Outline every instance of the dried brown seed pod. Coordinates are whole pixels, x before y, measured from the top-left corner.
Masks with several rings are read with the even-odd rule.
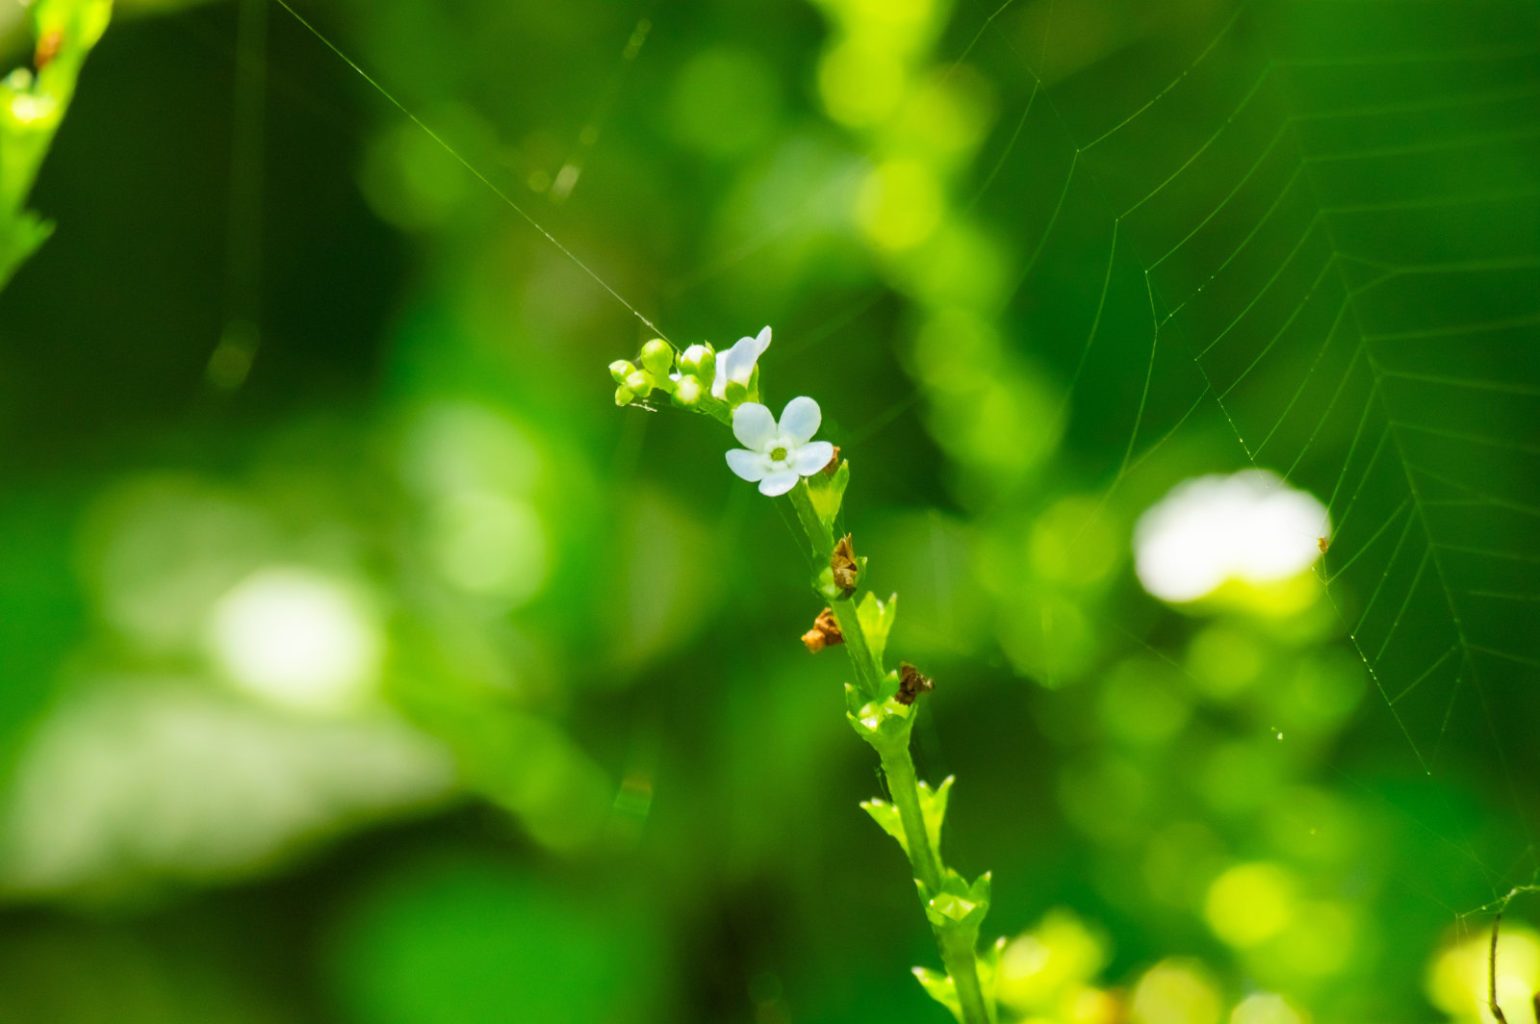
[[[36,47],[34,57],[34,68],[39,71],[54,60],[62,46],[64,36],[57,29],[46,33],[39,38]]]
[[[801,637],[802,641],[810,653],[816,653],[826,646],[841,644],[845,642],[843,634],[830,608],[825,607],[817,616],[812,628]]]
[[[934,684],[930,678],[922,674],[912,665],[906,662],[900,662],[900,682],[896,697],[899,702],[906,705],[912,705],[920,693],[933,690]]]
[[[834,584],[841,592],[843,597],[848,597],[855,592],[859,566],[854,554],[850,534],[845,534],[835,546],[830,563]]]

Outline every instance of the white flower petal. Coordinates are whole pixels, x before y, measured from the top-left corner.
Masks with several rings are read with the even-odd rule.
[[[771,339],[771,329],[767,326],[755,337],[742,337],[733,346],[717,355],[714,378],[711,391],[714,397],[725,398],[726,386],[729,380],[747,386],[758,359],[769,346]]]
[[[784,408],[780,421],[780,431],[783,437],[799,445],[807,443],[817,431],[821,422],[821,411],[816,401],[806,396],[800,396],[792,399]]]
[[[759,489],[761,493],[772,497],[784,494],[793,488],[801,477],[793,470],[788,470],[775,471],[766,476],[759,484]]]
[[[726,452],[726,461],[732,472],[741,479],[751,482],[758,482],[771,472],[771,461],[767,455],[742,449],[733,449]]]
[[[791,467],[802,476],[810,476],[820,471],[830,462],[834,455],[834,446],[828,441],[815,441],[798,448],[792,456]]]
[[[759,403],[747,402],[738,406],[733,412],[733,431],[739,442],[754,452],[768,453],[777,438],[777,429],[775,419],[767,407]]]
[[[748,383],[760,353],[754,338],[745,337],[738,342],[728,351],[725,358],[727,379],[744,385]]]

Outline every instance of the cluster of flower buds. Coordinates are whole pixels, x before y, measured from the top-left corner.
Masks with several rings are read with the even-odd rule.
[[[671,377],[675,358],[673,347],[664,339],[654,338],[644,345],[636,361],[616,360],[609,365],[610,372],[617,385],[615,400],[617,405],[624,406],[638,400],[645,400],[657,389],[673,394]]]
[[[615,402],[622,406],[645,401],[656,391],[668,394],[673,404],[708,415],[730,426],[742,447],[728,451],[725,458],[731,471],[741,479],[758,484],[760,492],[770,497],[786,494],[802,480],[834,466],[837,449],[829,442],[811,440],[822,422],[818,403],[806,395],[793,398],[784,408],[780,420],[760,401],[758,360],[771,343],[771,328],[767,326],[755,336],[742,338],[719,356],[708,343],[692,345],[676,358],[675,348],[663,338],[646,342],[635,362],[619,359],[608,366],[616,383]]]
[[[622,406],[646,399],[655,391],[667,393],[675,405],[708,413],[730,423],[730,411],[743,403],[758,399],[758,360],[771,342],[771,329],[767,326],[756,336],[742,338],[719,356],[710,344],[703,343],[691,345],[676,357],[675,348],[663,339],[653,339],[644,345],[636,361],[618,360],[610,364],[610,372],[617,385],[615,401]]]

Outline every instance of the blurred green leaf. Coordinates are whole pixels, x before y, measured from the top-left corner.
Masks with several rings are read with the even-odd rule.
[[[656,963],[645,925],[626,908],[607,905],[602,892],[559,892],[486,857],[440,856],[426,862],[406,862],[362,891],[334,934],[333,981],[350,1017],[366,1024],[499,1024],[510,1020],[591,1022],[645,1019]]]

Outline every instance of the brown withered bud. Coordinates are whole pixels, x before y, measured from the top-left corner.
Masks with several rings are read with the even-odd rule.
[[[812,628],[801,637],[802,641],[810,653],[817,653],[825,647],[844,643],[845,639],[837,621],[834,616],[831,609],[826,607],[817,616]]]
[[[1330,542],[1329,538],[1323,537],[1318,537],[1318,547],[1321,553],[1325,554],[1329,551]]]
[[[900,662],[900,684],[894,699],[905,705],[912,705],[920,693],[931,691],[934,687],[933,681],[928,677],[922,674],[912,665],[906,662]]]
[[[854,554],[850,534],[846,534],[836,543],[830,562],[834,585],[839,589],[844,597],[848,597],[855,592],[859,566]]]
[[[63,37],[61,31],[55,30],[47,33],[40,37],[37,43],[34,56],[34,69],[40,70],[53,61],[62,47]]]
[[[833,476],[837,470],[840,460],[841,448],[837,445],[833,447],[833,455],[827,464],[822,468],[821,472],[829,476]]]

